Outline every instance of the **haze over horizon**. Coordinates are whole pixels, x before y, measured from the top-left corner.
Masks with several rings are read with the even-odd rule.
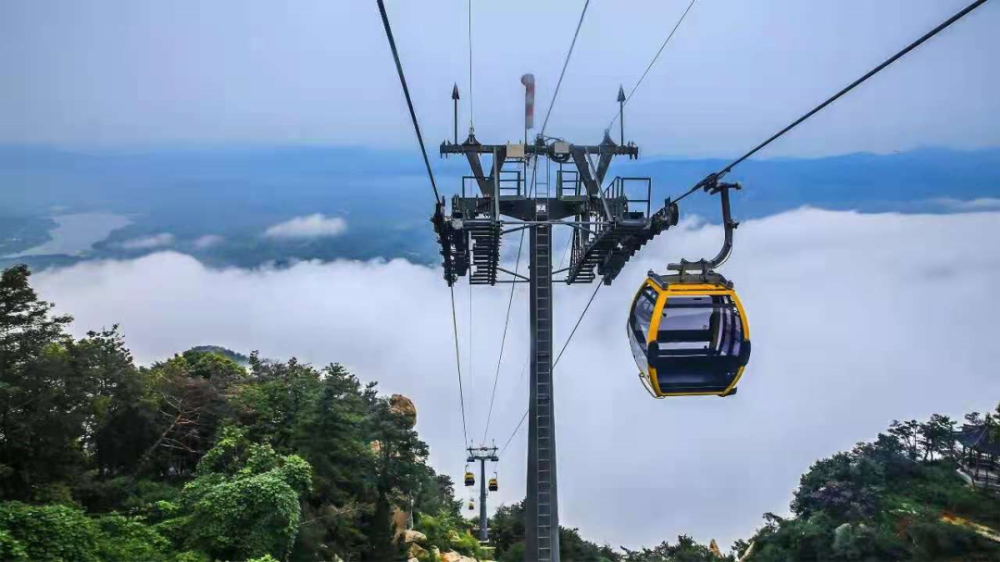
[[[370,3],[306,1],[283,5],[279,12],[267,2],[129,2],[110,0],[85,4],[46,0],[5,4],[0,22],[0,74],[17,78],[0,108],[0,142],[129,148],[137,145],[324,144],[411,148],[414,141],[377,10]],[[748,149],[965,6],[963,0],[801,2],[782,0],[762,5],[722,0],[698,2],[626,109],[626,135],[650,154],[727,157]],[[387,6],[425,135],[431,144],[451,136],[451,85],[457,82],[462,93],[460,129],[465,132],[473,99],[478,136],[502,141],[519,139],[523,100],[520,74],[533,71],[538,82],[536,108],[539,124],[550,100],[582,3],[568,0],[542,4],[516,0],[513,4],[473,3],[473,89],[468,86],[467,2],[438,0],[433,4],[390,1]],[[1000,9],[989,3],[830,108],[768,150],[766,155],[813,155],[868,151],[886,153],[922,146],[965,148],[1000,146],[1000,75],[988,71],[1000,48],[992,31],[1000,25]],[[620,83],[629,91],[687,5],[686,1],[593,3],[585,19],[548,132],[583,142],[596,142],[616,111],[615,97]],[[510,41],[511,30],[527,40]]]

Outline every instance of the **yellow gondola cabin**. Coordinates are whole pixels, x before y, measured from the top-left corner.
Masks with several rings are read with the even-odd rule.
[[[651,271],[636,295],[631,308],[627,330],[635,360],[640,371],[640,378],[654,397],[705,395],[728,396],[736,393],[736,387],[749,359],[751,346],[746,314],[732,285],[719,275],[659,275]]]

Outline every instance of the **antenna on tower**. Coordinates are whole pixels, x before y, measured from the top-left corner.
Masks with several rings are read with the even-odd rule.
[[[454,143],[457,144],[458,136],[458,104],[460,97],[456,82],[453,87],[452,97],[453,101],[454,109]]]
[[[624,145],[624,122],[623,113],[624,105],[626,101],[626,97],[622,86],[620,84],[620,87],[617,99],[619,103],[620,107],[619,119],[620,127],[620,145]]]

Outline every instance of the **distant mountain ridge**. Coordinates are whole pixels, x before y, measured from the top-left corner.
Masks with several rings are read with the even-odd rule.
[[[133,257],[168,247],[190,254],[210,265],[252,267],[267,263],[283,264],[301,260],[400,258],[433,264],[438,256],[433,233],[427,223],[434,204],[421,159],[415,151],[393,151],[356,147],[276,147],[81,151],[44,147],[0,145],[0,233],[14,230],[8,223],[30,219],[37,225],[58,213],[111,212],[133,217],[133,223],[115,231],[82,259],[58,255],[32,257],[29,262],[46,265],[62,265],[83,259]],[[734,195],[734,213],[738,220],[761,217],[805,206],[866,212],[939,213],[1000,210],[1000,148],[965,151],[931,148],[892,154],[857,153],[819,158],[752,159],[738,166],[727,178],[743,182],[745,189]],[[616,175],[652,177],[654,210],[730,160],[644,157],[611,165],[608,181]],[[312,239],[272,240],[262,237],[267,228],[290,219],[317,214],[339,218],[347,224],[343,234]],[[460,190],[462,175],[469,174],[463,158],[432,160],[441,194],[448,197]],[[682,203],[682,214],[697,214],[712,222],[719,221],[717,204],[705,196],[693,196]],[[139,249],[127,242],[158,235],[170,245]],[[213,244],[198,243],[205,236],[212,237]]]

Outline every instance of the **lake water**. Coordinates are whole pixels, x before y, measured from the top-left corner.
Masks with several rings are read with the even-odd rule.
[[[77,213],[60,215],[51,217],[58,225],[50,231],[52,240],[19,253],[7,257],[18,257],[48,255],[60,255],[79,256],[90,250],[94,244],[103,240],[113,231],[128,225],[132,222],[129,218],[119,214],[98,212],[96,213]]]

